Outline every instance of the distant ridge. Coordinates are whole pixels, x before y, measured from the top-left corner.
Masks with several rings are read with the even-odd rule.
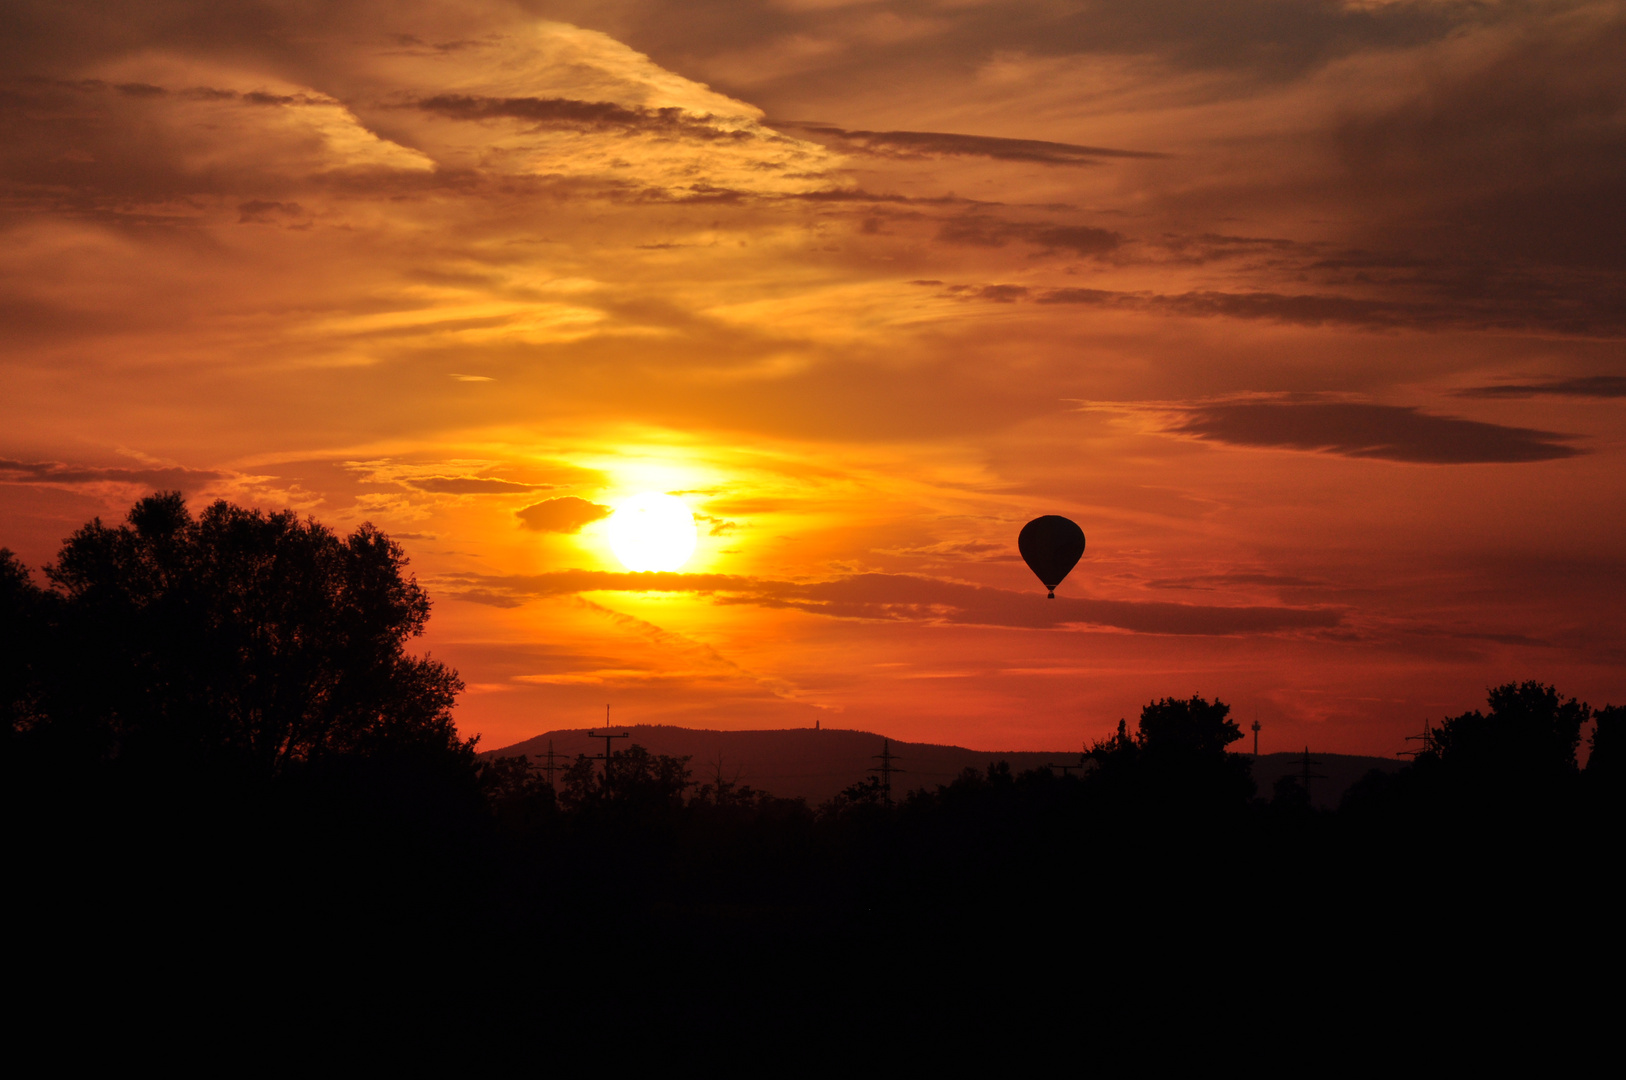
[[[775,729],[722,731],[662,725],[632,725],[608,729],[631,734],[630,740],[616,740],[617,750],[632,742],[654,753],[689,758],[695,779],[703,783],[716,777],[719,759],[723,778],[780,796],[821,803],[868,776],[883,745],[883,735],[846,729]],[[982,770],[996,761],[1008,762],[1013,772],[1079,761],[1080,749],[1053,751],[981,751],[950,745],[891,741],[901,773],[894,778],[894,794],[948,783],[968,766]],[[1334,808],[1345,790],[1374,767],[1390,772],[1405,763],[1394,759],[1312,752],[1316,772],[1328,778],[1311,782],[1314,805]],[[579,754],[602,753],[604,743],[588,737],[589,729],[559,729],[486,753],[481,757],[527,755],[534,761],[545,756],[551,739],[556,756],[567,764]],[[1253,767],[1259,795],[1269,798],[1276,778],[1299,770],[1302,754],[1261,754]]]

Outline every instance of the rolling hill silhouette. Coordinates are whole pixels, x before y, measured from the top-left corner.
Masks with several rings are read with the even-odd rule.
[[[616,740],[615,749],[624,749],[630,741],[656,754],[689,758],[696,781],[706,782],[717,776],[783,797],[804,798],[816,806],[869,775],[882,749],[883,736],[871,732],[841,729],[777,729],[722,731],[659,725],[636,725],[607,729],[631,734],[629,740]],[[1013,772],[1080,761],[1080,751],[981,751],[957,746],[891,741],[900,774],[894,778],[895,794],[947,783],[969,766],[980,770],[997,761],[1008,762]],[[1312,802],[1316,807],[1335,808],[1344,791],[1373,767],[1393,771],[1405,763],[1396,759],[1315,753],[1316,771],[1327,778],[1311,783]],[[524,755],[541,765],[551,740],[556,759],[566,765],[578,755],[602,753],[604,741],[588,737],[590,729],[559,729],[479,756],[484,757]],[[1288,753],[1259,755],[1253,770],[1260,795],[1268,797],[1277,777],[1299,771],[1301,755]]]

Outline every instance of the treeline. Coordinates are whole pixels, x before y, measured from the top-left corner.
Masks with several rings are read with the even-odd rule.
[[[313,522],[216,503],[194,518],[177,494],[143,499],[119,526],[92,522],[69,538],[39,585],[10,552],[0,552],[0,702],[11,895],[31,944],[96,941],[98,963],[129,975],[184,955],[230,981],[248,969],[296,979],[341,965],[350,979],[306,978],[310,1009],[550,1009],[573,1014],[606,999],[695,1019],[720,1000],[763,1016],[817,994],[875,1000],[901,963],[927,986],[889,1008],[927,1008],[939,984],[1013,977],[1048,954],[1086,955],[1095,969],[1132,982],[1159,963],[1235,970],[1247,933],[1285,940],[1337,930],[1342,949],[1388,949],[1426,924],[1435,949],[1468,969],[1482,961],[1472,943],[1515,927],[1573,925],[1578,906],[1614,903],[1621,798],[1622,708],[1593,709],[1535,681],[1493,688],[1486,709],[1443,720],[1412,765],[1356,783],[1336,811],[1317,811],[1293,777],[1257,792],[1227,705],[1199,697],[1158,700],[1089,751],[1078,775],[993,767],[894,798],[871,776],[820,807],[694,774],[691,763],[629,746],[604,759],[577,758],[552,782],[526,758],[479,760],[451,724],[457,674],[406,649],[430,610],[398,547],[369,526],[343,538]],[[1582,730],[1593,724],[1586,769],[1576,763]]]

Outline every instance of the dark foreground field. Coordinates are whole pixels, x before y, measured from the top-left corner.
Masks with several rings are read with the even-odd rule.
[[[1483,1047],[1535,1030],[1555,1049],[1601,1027],[1619,955],[1623,708],[1593,709],[1535,681],[1491,689],[1486,708],[1441,720],[1413,764],[1365,772],[1329,807],[1287,772],[1256,776],[1226,704],[1197,697],[1148,702],[1134,725],[1057,763],[981,759],[955,773],[952,748],[909,747],[890,788],[873,772],[873,737],[836,765],[847,775],[814,800],[754,787],[729,769],[628,738],[605,761],[579,755],[548,776],[530,753],[479,757],[452,725],[457,673],[403,648],[429,614],[398,547],[367,526],[341,538],[313,522],[216,503],[194,519],[177,495],[142,500],[122,527],[89,524],[66,542],[43,587],[0,549],[0,749],[10,1021],[14,1040],[66,1060],[93,1051],[174,1060],[229,1036],[237,1050],[209,1068],[237,1073],[279,1055],[304,1072],[323,1039],[367,1043],[377,1072],[385,1049],[455,1046],[458,1072],[519,1059],[533,1069],[588,1055],[611,1066],[636,1050],[693,1068],[714,1066],[749,1038],[775,1041],[756,1071],[811,1072],[815,1046],[847,1071],[910,1054],[1001,1055],[1001,1068],[1052,1059],[1145,1062],[1180,1045],[1237,1064],[1236,1038],[1263,1009],[1272,1030],[1341,1028],[1334,1051],[1383,1036]],[[783,734],[838,746],[853,732]],[[1576,764],[1582,730],[1592,725],[1587,767]],[[810,776],[834,766],[807,754]]]

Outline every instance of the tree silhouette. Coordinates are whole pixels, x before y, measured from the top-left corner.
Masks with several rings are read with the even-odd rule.
[[[564,773],[564,789],[560,794],[560,801],[569,811],[607,814],[619,820],[653,820],[670,816],[682,808],[684,791],[691,785],[691,773],[687,765],[688,758],[652,754],[642,746],[633,745],[623,750],[613,752],[600,769],[595,767],[595,759],[582,754]]]
[[[1498,780],[1518,780],[1522,785],[1571,777],[1576,771],[1576,751],[1582,726],[1592,714],[1588,706],[1573,699],[1563,700],[1554,687],[1533,681],[1500,685],[1488,691],[1489,714],[1477,710],[1446,719],[1435,732],[1432,756],[1453,772]]]
[[[9,748],[13,738],[32,727],[39,719],[39,673],[40,653],[49,597],[32,580],[27,569],[9,549],[0,548],[0,737]]]
[[[551,821],[558,815],[558,801],[555,789],[525,755],[487,757],[478,768],[480,785],[496,818],[512,831],[525,833]]]
[[[231,757],[263,776],[276,775],[290,763],[399,750],[468,757],[473,745],[459,742],[449,712],[462,685],[455,672],[439,662],[405,653],[405,642],[422,632],[430,609],[427,595],[403,570],[407,561],[399,546],[369,524],[344,537],[290,512],[268,514],[217,501],[194,520],[178,492],[141,499],[119,527],[93,521],[70,536],[46,574],[58,599],[42,705],[46,727],[101,756]]]
[[[1626,752],[1621,746],[1621,740],[1626,737],[1626,707],[1621,704],[1612,704],[1596,711],[1592,718],[1599,723],[1592,730],[1592,736],[1587,742],[1593,753],[1587,759],[1587,775],[1594,776],[1618,777],[1621,770],[1621,755]]]
[[[1147,705],[1142,711],[1136,743],[1149,754],[1186,758],[1216,758],[1224,753],[1227,746],[1243,737],[1239,726],[1229,718],[1230,706],[1217,700],[1210,702],[1195,695],[1189,700],[1167,698]]]
[[[1243,737],[1239,726],[1229,718],[1230,706],[1218,700],[1210,702],[1196,695],[1189,699],[1166,698],[1144,706],[1135,736],[1131,737],[1123,720],[1115,735],[1094,745],[1087,756],[1097,767],[1087,776],[1088,784],[1110,800],[1138,805],[1144,812],[1166,818],[1199,815],[1199,808],[1241,810],[1254,791],[1249,758],[1228,753],[1225,747]]]

